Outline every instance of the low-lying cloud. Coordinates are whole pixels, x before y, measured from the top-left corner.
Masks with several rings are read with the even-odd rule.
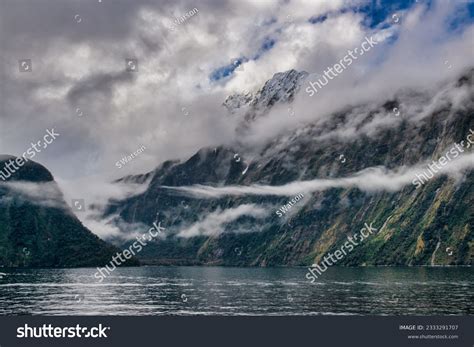
[[[68,206],[65,204],[62,193],[55,182],[46,182],[38,183],[15,181],[8,182],[0,182],[0,187],[4,187],[7,188],[7,194],[4,201],[8,203],[10,196],[10,192],[14,193],[15,198],[22,198],[29,203],[45,207],[58,208],[68,211]]]
[[[197,222],[190,226],[180,231],[177,236],[186,238],[203,235],[210,236],[215,236],[224,233],[226,224],[234,221],[243,216],[248,216],[259,219],[266,217],[269,213],[269,211],[262,207],[254,204],[245,204],[237,207],[224,210],[219,209],[206,215]],[[234,228],[233,232],[237,233],[242,232],[247,232],[250,230],[244,230],[240,231]]]
[[[410,167],[401,167],[395,170],[388,170],[383,167],[378,167],[368,168],[348,177],[331,179],[318,179],[303,181],[295,181],[281,186],[261,185],[256,184],[248,186],[230,186],[218,187],[199,185],[180,187],[165,186],[162,188],[173,190],[181,194],[189,195],[199,198],[220,198],[226,196],[239,196],[246,195],[269,196],[293,196],[302,192],[307,193],[322,191],[332,188],[357,188],[363,191],[371,192],[384,190],[393,192],[398,191],[408,185],[411,185],[417,174],[422,174],[426,169],[427,164]],[[474,168],[474,153],[463,155],[452,161],[437,172],[434,176],[447,175],[458,178],[464,172]]]

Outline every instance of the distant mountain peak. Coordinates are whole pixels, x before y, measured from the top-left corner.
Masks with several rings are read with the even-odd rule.
[[[0,237],[1,241],[0,267],[31,267],[35,268],[56,267],[93,267],[107,265],[120,249],[107,243],[94,234],[81,223],[74,215],[64,200],[63,195],[49,170],[39,163],[30,160],[17,170],[4,182],[0,179]],[[8,155],[0,155],[0,169],[16,157]],[[136,258],[127,260],[127,265],[138,265]]]
[[[10,155],[0,154],[0,171],[4,172],[6,177],[6,181],[26,181],[39,183],[40,182],[50,182],[54,180],[53,176],[50,171],[40,164],[31,160],[23,161],[23,163],[18,170],[13,170],[13,173],[7,170],[6,167],[8,162],[15,162],[17,157]]]
[[[233,94],[227,97],[223,104],[228,110],[231,113],[235,113],[236,110],[242,108],[240,107],[246,106],[250,104],[254,97],[251,92],[245,91],[247,92],[237,94]]]
[[[258,107],[256,108],[266,108],[271,106],[277,102],[290,102],[308,75],[308,73],[303,71],[301,72],[292,69],[285,72],[281,72],[277,73],[269,80],[265,84],[257,93],[252,103]]]
[[[251,122],[261,114],[266,113],[275,103],[287,103],[292,101],[307,77],[308,73],[304,71],[299,71],[292,69],[287,71],[274,74],[272,78],[265,83],[262,88],[258,90],[255,94],[246,91],[228,96],[223,104],[232,115],[240,109],[248,107],[245,113],[245,123]]]

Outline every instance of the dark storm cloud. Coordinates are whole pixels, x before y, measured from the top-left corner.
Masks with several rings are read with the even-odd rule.
[[[151,1],[102,0],[101,4],[96,0],[70,0],[66,1],[54,0],[7,0],[0,3],[0,10],[3,28],[8,33],[14,34],[16,39],[27,36],[29,41],[40,40],[44,38],[51,39],[55,37],[60,37],[64,39],[77,41],[84,40],[96,40],[119,39],[127,36],[133,26],[133,18],[137,11],[144,5]],[[75,18],[76,14],[82,20],[79,24]],[[15,43],[7,39],[6,42]]]
[[[198,7],[200,11],[212,11],[213,15],[219,16],[236,5],[229,1],[216,0],[206,1],[182,1],[178,2],[174,0],[101,0],[65,0],[2,0],[0,4],[1,32],[4,37],[2,44],[16,45],[21,42],[16,41],[22,37],[28,37],[28,41],[40,40],[46,38],[51,39],[55,37],[60,37],[67,40],[77,41],[102,40],[119,40],[127,36],[134,28],[134,17],[139,10],[146,7],[153,9],[172,19],[174,15],[178,16],[181,13],[174,13],[170,10],[170,6],[179,6],[183,11]],[[79,24],[75,18],[76,14],[82,20]]]
[[[76,105],[83,98],[89,96],[94,96],[98,94],[103,94],[110,97],[113,89],[117,84],[130,83],[134,80],[134,73],[125,70],[121,72],[110,74],[103,73],[92,75],[76,83],[74,87],[70,89],[67,95],[67,98],[72,105]]]

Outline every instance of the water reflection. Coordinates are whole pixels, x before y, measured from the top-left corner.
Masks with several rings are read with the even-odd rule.
[[[95,269],[49,269],[35,270],[1,269],[4,274],[0,278],[0,314],[85,315],[301,315],[330,314],[420,315],[473,314],[474,273],[471,268],[330,268],[314,285],[305,279],[306,268],[236,268],[214,267],[142,267],[138,268],[119,268],[100,284],[93,276]]]

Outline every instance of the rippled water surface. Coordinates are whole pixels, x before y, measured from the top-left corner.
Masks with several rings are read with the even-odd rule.
[[[474,284],[474,272],[472,268],[331,268],[320,277],[320,281],[312,284],[305,278],[306,268],[236,268],[214,267],[141,267],[137,268],[119,268],[100,284],[94,276],[96,269],[70,269],[18,270],[0,269],[0,314],[57,315],[258,315],[315,315],[319,314],[334,315],[412,315],[473,314]]]

